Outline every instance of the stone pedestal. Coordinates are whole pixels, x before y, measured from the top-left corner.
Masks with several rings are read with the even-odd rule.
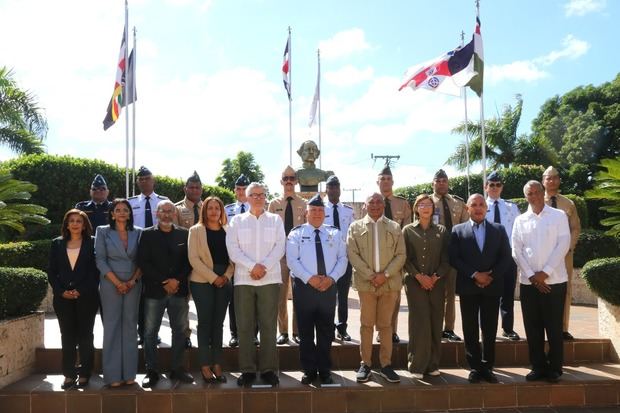
[[[613,360],[617,362],[620,360],[619,356],[620,350],[620,306],[616,306],[598,297],[598,317],[599,333],[602,337],[609,338],[612,344],[611,355]]]
[[[31,374],[35,366],[35,353],[37,347],[43,347],[44,339],[44,312],[36,312],[31,315],[10,319],[0,321],[0,388],[19,380]]]

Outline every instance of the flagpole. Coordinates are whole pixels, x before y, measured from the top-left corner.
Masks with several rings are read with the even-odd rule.
[[[289,35],[288,42],[289,46],[288,57],[288,66],[289,74],[288,72],[289,82],[289,92],[290,90],[289,97],[289,165],[293,166],[292,165],[292,104],[292,51],[291,32],[291,28],[289,25],[288,30]]]
[[[481,133],[482,155],[482,174],[483,192],[486,182],[486,147],[485,130],[484,113],[483,92],[482,88],[480,96],[480,113]],[[476,9],[478,21],[480,16],[480,0],[476,0]],[[484,80],[482,78],[482,84],[484,84]]]
[[[468,127],[468,122],[467,99],[467,87],[462,87],[464,102],[464,110],[465,132],[466,155],[467,187],[467,194],[469,198],[470,192],[470,163],[469,154],[470,150],[469,146]],[[464,36],[465,34],[463,30],[461,33],[461,46],[464,46]]]
[[[122,97],[123,101],[127,98],[127,91],[125,90],[127,81],[128,52],[128,8],[128,4],[127,0],[125,0],[125,17],[124,36],[126,44],[124,52],[124,59],[125,65],[124,69],[125,75],[125,81],[123,85],[123,92]],[[129,109],[127,106],[126,115],[126,120],[125,131],[126,135],[125,140],[126,161],[125,170],[125,180],[126,198],[130,197],[129,196]]]
[[[320,62],[320,49],[317,49],[317,64],[318,70],[317,79],[318,101],[317,99],[318,111],[318,123],[319,151],[322,151],[322,146],[321,123],[321,109],[320,86],[321,67]],[[324,157],[319,157],[319,169],[323,170],[322,169],[322,158]],[[319,184],[319,193],[322,188],[322,181]]]
[[[135,196],[135,164],[136,132],[136,76],[136,71],[135,69],[137,61],[137,53],[136,49],[137,45],[136,40],[136,29],[134,25],[133,30],[133,64],[132,91],[131,91],[133,99],[132,112],[132,163],[131,168],[132,196]]]

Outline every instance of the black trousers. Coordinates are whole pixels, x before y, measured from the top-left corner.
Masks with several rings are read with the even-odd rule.
[[[349,263],[343,276],[339,278],[336,284],[337,292],[337,312],[338,320],[336,324],[336,328],[343,333],[347,330],[348,312],[348,296],[351,285],[352,273],[352,265]]]
[[[527,339],[530,361],[533,370],[541,372],[553,372],[562,373],[563,353],[563,318],[566,290],[567,286],[565,281],[564,283],[550,285],[552,292],[545,294],[539,292],[537,288],[531,285],[520,284],[520,296],[524,325]],[[545,354],[545,332],[549,345],[549,351]]]
[[[94,355],[93,332],[95,317],[99,307],[99,297],[97,291],[82,293],[78,299],[68,299],[55,295],[53,299],[53,306],[58,319],[61,334],[62,356],[62,372],[65,377],[75,378],[78,374],[83,377],[90,377],[92,371]],[[80,365],[76,370],[77,351],[79,351]]]
[[[334,337],[334,323],[337,288],[333,284],[326,292],[320,292],[311,286],[296,278],[293,278],[293,304],[296,311],[300,341],[299,349],[301,366],[304,372],[308,374],[328,374],[331,369],[331,348]],[[314,341],[316,330],[316,343]]]
[[[516,285],[517,269],[516,263],[511,258],[511,264],[503,279],[504,283],[504,289],[503,294],[500,299],[500,312],[502,320],[502,330],[509,332],[514,330],[514,294]]]
[[[471,369],[480,372],[493,369],[495,358],[495,344],[497,331],[499,307],[499,297],[480,294],[473,295],[460,295],[460,306],[464,337],[464,341],[467,361]],[[480,331],[482,334],[482,347],[480,343]]]

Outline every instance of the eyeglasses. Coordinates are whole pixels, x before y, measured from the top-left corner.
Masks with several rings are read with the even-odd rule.
[[[254,199],[262,199],[266,197],[265,193],[251,193],[253,194],[249,194],[249,198],[250,197]]]
[[[160,209],[158,212],[162,214],[172,214],[176,211],[173,209]]]
[[[417,208],[423,209],[427,209],[432,208],[435,206],[432,204],[418,204]]]
[[[282,181],[288,181],[293,182],[297,179],[296,178],[295,176],[283,176],[282,179]]]
[[[491,182],[487,185],[491,188],[501,188],[503,185],[503,183],[499,182]]]

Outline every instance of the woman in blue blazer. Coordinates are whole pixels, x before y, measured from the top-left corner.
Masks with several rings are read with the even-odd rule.
[[[137,332],[138,310],[141,291],[139,284],[141,273],[136,264],[136,255],[141,229],[133,226],[133,215],[131,206],[126,199],[115,199],[111,205],[109,213],[109,225],[98,227],[96,231],[95,244],[97,266],[100,272],[100,292],[102,308],[105,315],[103,319],[104,339],[103,338],[102,362],[104,382],[111,387],[118,387],[124,384],[134,384],[137,372],[138,358]]]
[[[52,241],[47,274],[49,282],[53,290],[53,305],[60,326],[62,349],[62,369],[65,379],[61,387],[67,389],[74,387],[79,373],[79,387],[86,387],[92,371],[94,350],[93,341],[93,331],[95,318],[98,308],[98,273],[95,261],[92,227],[86,214],[78,209],[71,209],[64,216],[60,236]],[[79,350],[80,365],[76,370],[76,346]]]

